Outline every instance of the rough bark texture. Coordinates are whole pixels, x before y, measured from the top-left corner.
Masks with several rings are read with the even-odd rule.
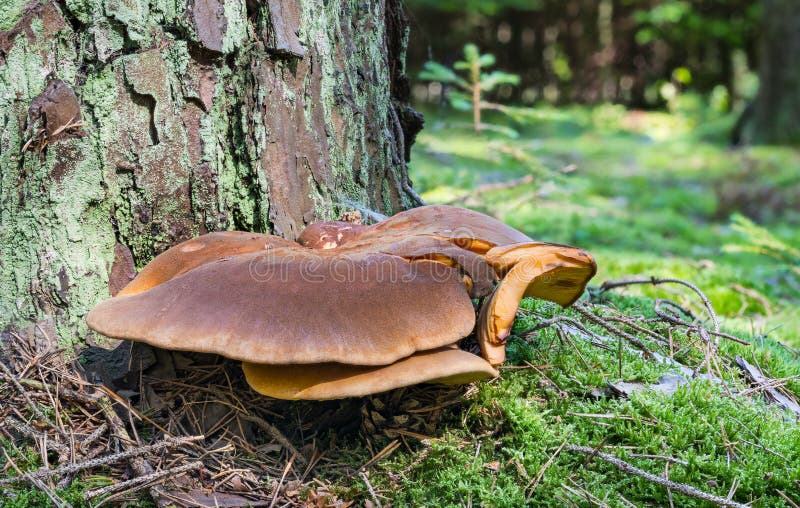
[[[421,117],[405,105],[408,87],[403,62],[408,30],[397,0],[374,2],[347,1],[143,0],[69,0],[28,3],[9,0],[0,14],[0,326],[52,320],[65,347],[92,335],[81,320],[88,310],[125,284],[141,266],[172,244],[207,231],[233,229],[272,232],[293,240],[308,222],[332,217],[358,206],[391,214],[416,202],[405,168],[410,142],[421,127]]]
[[[760,65],[759,71],[760,85],[758,95],[752,107],[752,111],[746,111],[745,115],[752,114],[749,120],[744,116],[740,136],[742,141],[753,143],[767,143],[800,145],[800,6],[796,0],[765,0],[764,5]]]

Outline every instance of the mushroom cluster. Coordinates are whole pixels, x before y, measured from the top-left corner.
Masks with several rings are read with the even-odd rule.
[[[505,361],[505,346],[520,300],[525,296],[546,299],[567,307],[580,296],[597,267],[589,254],[574,247],[534,241],[522,233],[486,215],[457,207],[429,206],[412,209],[369,226],[336,221],[311,224],[295,243],[272,235],[241,232],[210,233],[178,244],[155,258],[119,294],[95,307],[85,318],[92,329],[112,338],[141,341],[165,349],[213,353],[242,361],[247,382],[259,393],[282,399],[330,399],[364,395],[424,382],[458,384],[497,376],[496,366]],[[459,349],[456,343],[476,329],[476,314],[472,299],[483,299],[477,318],[476,335],[483,357]]]

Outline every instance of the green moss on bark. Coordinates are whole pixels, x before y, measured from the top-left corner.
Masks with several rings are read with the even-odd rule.
[[[398,185],[403,168],[395,162],[398,148],[389,124],[391,101],[382,6],[349,1],[344,5],[306,1],[269,12],[269,1],[249,12],[244,1],[185,3],[166,0],[67,0],[61,4],[45,2],[25,11],[21,2],[7,0],[0,28],[16,30],[0,69],[0,328],[54,317],[63,346],[77,345],[89,336],[82,318],[91,307],[109,296],[108,282],[117,243],[128,247],[138,268],[174,243],[208,231],[233,228],[275,232],[293,239],[311,220],[332,218],[355,203],[386,212],[408,204]],[[27,114],[32,102],[57,77],[79,97],[81,126],[69,129],[68,136],[50,140],[45,133],[60,126],[46,124],[48,117]],[[277,27],[285,26],[280,36],[297,39],[293,55],[274,45]],[[33,138],[24,154],[21,148]]]

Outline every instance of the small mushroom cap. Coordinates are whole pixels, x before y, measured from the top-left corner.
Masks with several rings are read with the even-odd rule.
[[[594,261],[587,253],[574,248],[574,257],[565,254],[566,249],[562,247],[557,250],[518,261],[509,271],[497,287],[491,297],[485,300],[481,308],[478,320],[478,341],[485,359],[493,365],[497,365],[505,360],[505,341],[511,330],[521,300],[525,295],[553,301],[563,306],[571,305],[582,293],[588,281],[596,272]]]
[[[272,249],[262,252],[240,255],[205,264],[141,293],[109,299],[93,309],[86,318],[90,328],[109,337],[142,341],[161,348],[213,353],[254,363],[295,364],[333,362],[364,365],[386,365],[419,351],[451,344],[470,333],[475,323],[474,309],[458,270],[430,261],[409,262],[400,257],[382,254],[349,253],[342,257],[334,251],[314,251],[298,247]]]
[[[155,258],[126,286],[116,296],[122,296],[140,293],[209,262],[217,261],[226,257],[247,253],[263,251],[267,249],[279,247],[296,246],[294,242],[272,235],[234,231],[225,231],[206,234],[186,241],[172,247]]]
[[[319,222],[311,224],[305,228],[298,238],[297,242],[301,245],[309,248],[318,249],[329,249],[338,247],[343,244],[355,239],[359,236],[360,232],[367,228],[367,226],[341,221],[330,221],[326,222]]]
[[[308,365],[269,365],[244,362],[243,367],[247,382],[259,393],[276,398],[293,400],[300,399],[323,400],[362,396],[420,383],[462,384],[497,376],[498,372],[482,358],[457,348],[446,347],[420,352],[386,366],[368,367],[331,363]]]

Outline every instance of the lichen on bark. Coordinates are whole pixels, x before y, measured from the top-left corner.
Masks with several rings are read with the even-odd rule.
[[[406,138],[414,135],[397,121],[408,114],[396,83],[403,80],[398,51],[405,44],[405,30],[398,32],[399,6],[396,1],[362,2],[192,0],[187,3],[158,0],[107,1],[103,0],[44,1],[25,4],[13,1],[0,22],[0,328],[48,319],[52,319],[64,347],[94,339],[81,318],[129,274],[172,244],[211,230],[238,229],[271,232],[294,239],[309,221],[330,218],[355,205],[390,214],[415,204],[405,168]],[[70,123],[52,113],[50,125],[30,107],[58,79],[79,98],[80,112]]]

